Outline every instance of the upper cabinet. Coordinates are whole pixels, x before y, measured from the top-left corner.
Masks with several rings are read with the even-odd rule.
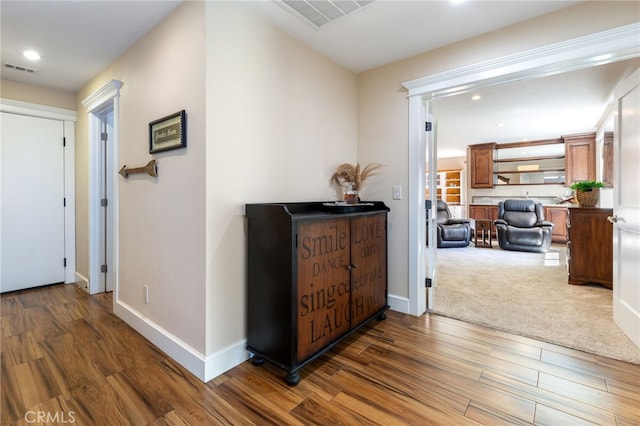
[[[595,132],[575,135],[565,136],[560,138],[527,142],[522,142],[499,144],[493,143],[487,144],[471,145],[469,151],[470,159],[470,188],[492,188],[503,185],[535,185],[558,184],[568,186],[577,181],[586,180],[595,180]]]
[[[470,148],[470,184],[471,188],[491,188],[494,186],[493,169],[493,154],[496,144],[494,143],[471,145]]]
[[[566,186],[569,186],[576,182],[596,179],[595,140],[595,133],[586,133],[582,134],[567,136],[563,136],[566,152]]]

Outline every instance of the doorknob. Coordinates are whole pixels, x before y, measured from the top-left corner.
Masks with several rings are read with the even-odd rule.
[[[623,218],[620,218],[616,215],[612,215],[614,216],[608,216],[607,219],[609,222],[614,224],[618,222],[618,221],[623,222],[625,222]]]

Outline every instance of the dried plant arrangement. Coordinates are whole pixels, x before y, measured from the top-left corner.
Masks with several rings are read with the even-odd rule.
[[[331,177],[331,181],[336,183],[342,185],[346,182],[353,182],[353,190],[360,191],[364,184],[365,180],[371,176],[375,175],[378,170],[385,166],[379,163],[372,163],[361,169],[359,162],[354,165],[347,163],[343,163],[337,167],[336,171]]]

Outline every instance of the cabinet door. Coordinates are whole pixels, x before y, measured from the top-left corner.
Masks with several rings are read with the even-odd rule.
[[[367,216],[353,217],[351,223],[352,246],[351,251],[351,261],[352,265],[351,274],[352,281],[351,292],[351,310],[352,326],[355,327],[387,306],[387,275],[386,213]]]
[[[491,230],[493,235],[496,235],[496,231],[495,226],[493,222],[498,218],[498,210],[497,206],[482,205],[469,206],[469,219],[477,219],[492,220]]]
[[[565,243],[567,240],[567,217],[568,211],[566,207],[545,207],[545,219],[553,223],[554,225],[552,233],[552,242],[558,242]]]
[[[471,180],[470,184],[471,188],[493,188],[493,156],[494,144],[481,144],[483,145],[470,146],[471,172]]]
[[[351,230],[349,217],[329,220],[299,223],[297,238],[298,243],[297,252],[297,339],[296,361],[301,362],[345,334],[350,328],[350,270]]]
[[[595,144],[595,134],[587,134],[583,135],[577,135],[569,137],[564,137],[566,154],[565,158],[566,164],[565,168],[566,174],[566,186],[569,186],[578,181],[592,180],[596,180]]]
[[[477,205],[469,206],[469,218],[474,219],[485,219],[493,221],[498,218],[498,207],[494,206],[484,205],[485,206]]]

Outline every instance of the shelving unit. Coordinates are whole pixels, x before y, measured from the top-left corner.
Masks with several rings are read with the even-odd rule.
[[[446,171],[441,171],[444,175],[443,184],[443,200],[450,205],[462,205],[462,170],[448,170]]]
[[[452,169],[450,170],[439,170],[437,173],[437,199],[440,199],[444,201],[450,206],[455,206],[464,205],[464,198],[462,189],[464,184],[463,179],[463,174],[461,169]],[[427,187],[424,197],[429,198],[429,191]],[[428,180],[428,172],[427,174],[427,182]]]
[[[493,172],[495,185],[517,185],[564,184],[566,179],[565,166],[565,151],[562,139],[547,140],[524,143],[515,143],[496,145]]]

